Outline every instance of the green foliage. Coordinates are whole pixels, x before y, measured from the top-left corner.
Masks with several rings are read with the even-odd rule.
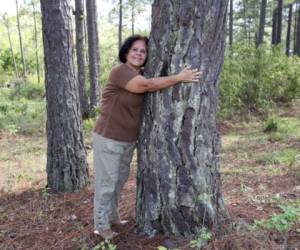
[[[92,250],[116,250],[117,248],[118,247],[109,241],[111,240],[106,240],[99,243],[99,244],[95,246]]]
[[[16,89],[2,88],[0,90],[0,97],[1,101],[0,106],[0,131],[7,131],[11,133],[22,132],[28,132],[33,133],[39,130],[44,130],[44,126],[46,118],[45,105],[45,101],[40,98],[36,100],[31,100],[21,96],[24,95],[30,97],[36,97],[36,93],[40,93],[40,90],[38,90],[34,87],[28,87],[24,86],[19,88],[19,91],[17,86]]]
[[[289,103],[293,100],[300,97],[300,76],[298,72],[300,65],[300,59],[297,57],[288,57],[282,52],[280,48],[275,48],[271,50],[266,47],[262,46],[257,49],[253,46],[245,44],[237,44],[226,54],[221,82],[220,103],[220,113],[221,117],[227,117],[245,111],[265,111],[269,108],[282,103]]]
[[[300,152],[294,149],[281,149],[283,150],[279,150],[271,152],[263,153],[265,154],[261,155],[257,161],[258,163],[265,164],[285,164],[289,166],[293,165],[297,156],[299,153]]]
[[[273,132],[278,130],[278,120],[275,116],[271,116],[266,122],[264,130],[265,133]]]
[[[190,246],[193,248],[200,249],[211,239],[212,235],[208,230],[207,228],[203,227],[198,233],[196,236],[196,239],[190,241]]]
[[[87,120],[86,118],[83,122],[83,127],[86,134],[90,133],[94,127],[95,123],[95,119],[89,118]]]
[[[258,228],[265,229],[275,229],[280,232],[288,231],[294,224],[300,222],[300,209],[299,205],[295,204],[297,205],[282,205],[278,206],[283,210],[283,213],[279,214],[274,214],[267,220],[255,220],[254,224],[252,225],[252,229],[260,229]]]
[[[12,83],[12,85],[16,85],[12,88],[12,90],[10,94],[10,99],[12,100],[16,100],[20,98],[24,98],[32,100],[35,99],[41,99],[44,97],[45,93],[45,89],[43,85],[32,82],[27,82],[20,80]]]

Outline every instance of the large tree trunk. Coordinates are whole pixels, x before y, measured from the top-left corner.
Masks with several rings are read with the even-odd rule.
[[[291,35],[291,30],[292,20],[293,8],[293,4],[290,4],[289,6],[288,23],[287,31],[286,44],[286,55],[288,56],[290,55],[290,51]]]
[[[39,85],[40,83],[40,70],[38,51],[38,43],[37,32],[37,28],[36,15],[35,4],[33,0],[32,2],[33,11],[34,25],[34,32],[35,48],[36,65],[36,69],[38,80]]]
[[[13,61],[14,69],[15,73],[15,77],[17,78],[19,77],[16,61],[12,45],[12,42],[10,32],[10,28],[8,18],[7,20],[6,15],[7,14],[3,15],[4,24],[5,24],[7,31],[8,37],[10,48],[11,54]]]
[[[97,8],[95,0],[86,0],[87,21],[88,43],[89,64],[90,84],[90,108],[93,110],[98,107],[99,103],[99,98],[100,94],[98,81],[99,77],[100,62],[99,57],[99,43],[97,23]]]
[[[20,48],[22,64],[23,68],[23,77],[25,78],[27,74],[26,71],[26,66],[24,52],[22,38],[20,23],[19,12],[18,4],[18,0],[16,0],[16,8],[17,20],[17,24],[19,39]]]
[[[260,8],[259,29],[258,33],[257,44],[256,42],[257,47],[261,44],[263,43],[264,36],[265,22],[266,16],[266,12],[267,0],[262,0],[261,3]]]
[[[83,0],[75,0],[75,9],[76,31],[76,46],[77,68],[77,75],[79,90],[79,94],[81,113],[83,117],[87,117],[89,113],[88,102],[88,98],[85,89],[85,57],[84,36],[84,29],[83,31],[84,23],[84,11]]]
[[[47,107],[47,139],[48,143],[47,152],[47,174],[48,186],[54,190],[71,192],[79,189],[85,186],[88,182],[88,168],[81,124],[79,103],[78,90],[75,77],[72,50],[73,52],[72,37],[71,16],[69,0],[41,0],[44,49],[45,61],[45,76]]]
[[[216,124],[216,120],[219,89],[219,80],[222,69],[224,52],[227,1],[222,0],[198,1],[186,1],[156,0],[153,5],[152,16],[152,28],[149,46],[149,59],[146,69],[147,76],[163,76],[180,71],[186,63],[203,71],[203,78],[200,83],[179,84],[173,87],[147,95],[145,99],[138,146],[137,201],[137,224],[140,231],[150,235],[157,232],[185,236],[197,233],[203,226],[207,227],[218,226],[227,215],[222,196],[219,168],[220,152],[220,137]]]

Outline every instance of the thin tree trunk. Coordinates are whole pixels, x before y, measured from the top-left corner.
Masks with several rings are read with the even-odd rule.
[[[297,9],[298,13],[297,18],[297,23],[296,38],[296,44],[295,49],[296,47],[295,52],[297,53],[294,53],[300,57],[300,5],[298,5],[298,11]]]
[[[227,217],[227,212],[222,197],[219,167],[220,153],[220,135],[216,125],[217,107],[219,92],[220,75],[223,63],[225,44],[225,32],[227,0],[204,1],[155,0],[152,9],[152,27],[149,46],[149,59],[146,69],[146,77],[163,76],[180,71],[184,64],[191,64],[193,68],[201,69],[203,73],[202,83],[189,83],[179,84],[173,87],[146,95],[140,130],[138,149],[137,194],[137,222],[139,231],[152,236],[155,232],[185,236],[198,233],[202,226],[219,228],[223,219]]]
[[[85,14],[84,19],[84,34],[85,50],[86,60],[87,64],[89,64],[88,51],[88,46],[87,48],[88,43],[87,36],[87,23],[86,21],[87,15]],[[84,5],[84,13],[86,13],[87,13],[86,8],[85,9],[86,5]],[[84,3],[85,0],[83,0]]]
[[[282,25],[282,18],[283,4],[283,0],[278,0],[278,11],[277,15],[278,13],[277,19],[278,17],[277,26],[277,35],[276,44],[280,44],[281,42]]]
[[[122,12],[122,0],[119,0],[119,21],[118,36],[119,41],[118,39],[119,50],[121,48],[122,42],[122,28],[123,24],[122,23],[123,19]]]
[[[23,68],[23,76],[25,79],[27,74],[26,71],[26,65],[25,61],[23,45],[22,41],[22,37],[20,25],[19,15],[18,0],[16,0],[16,8],[17,20],[17,24],[19,39],[20,48],[22,64]]]
[[[276,45],[277,43],[277,39],[278,35],[277,37],[278,27],[277,29],[278,23],[278,8],[276,7],[273,12],[272,21],[272,39],[271,43],[272,45]]]
[[[131,7],[131,25],[132,35],[134,35],[135,31],[134,23],[135,21],[135,13],[134,2]]]
[[[242,1],[243,5],[243,11],[244,27],[244,31],[245,39],[249,38],[248,37],[247,19],[246,10],[246,1],[244,0]]]
[[[89,109],[88,108],[88,101],[85,89],[85,60],[84,33],[84,29],[83,31],[84,23],[84,12],[83,1],[81,0],[75,0],[75,9],[76,31],[76,47],[77,69],[77,75],[79,90],[79,95],[80,105],[82,117],[87,117]]]
[[[289,7],[288,24],[287,30],[286,47],[286,55],[288,56],[290,55],[290,51],[291,35],[291,30],[292,20],[293,8],[293,4],[290,4]]]
[[[47,174],[48,186],[54,190],[71,192],[79,189],[87,185],[88,181],[88,168],[84,143],[83,138],[78,90],[78,86],[76,82],[73,59],[72,28],[71,12],[69,0],[40,0],[41,5],[44,47],[45,63],[45,75],[47,110]]]
[[[229,5],[230,5],[229,18],[229,44],[231,48],[233,44],[233,0],[230,0]]]
[[[32,2],[33,11],[34,25],[34,32],[35,46],[35,50],[36,64],[36,68],[38,80],[39,85],[40,83],[40,75],[39,64],[38,47],[37,30],[36,13],[35,9],[35,5],[33,1]]]
[[[95,0],[86,0],[87,20],[88,42],[89,58],[89,62],[90,84],[90,109],[95,110],[99,104],[99,97],[100,95],[98,79],[99,80],[100,60],[99,62],[99,41],[98,37],[97,18],[97,8]]]
[[[257,44],[256,42],[257,47],[261,44],[263,43],[264,37],[265,22],[266,16],[266,12],[267,0],[263,0],[261,1],[260,10],[260,15],[259,28],[257,40]]]
[[[9,22],[5,15],[3,15],[3,19],[7,30],[8,37],[11,53],[11,54],[13,61],[14,69],[15,73],[15,77],[18,78],[19,76],[18,70],[17,67],[15,56],[13,50],[11,38],[10,31]]]
[[[295,7],[295,13],[294,18],[293,22],[294,20],[294,24],[293,39],[293,54],[296,55],[296,46],[297,30],[297,8],[298,6],[296,2]]]

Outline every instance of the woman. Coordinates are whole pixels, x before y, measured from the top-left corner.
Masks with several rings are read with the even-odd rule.
[[[109,76],[108,81],[103,92],[101,106],[101,114],[96,123],[93,135],[94,161],[95,181],[94,214],[95,229],[94,233],[100,235],[106,239],[111,239],[117,234],[111,230],[111,225],[124,223],[120,218],[117,211],[119,198],[123,187],[128,178],[131,160],[138,136],[138,128],[139,120],[143,99],[143,93],[147,92],[151,92],[166,88],[181,82],[198,82],[200,77],[200,72],[196,69],[185,68],[179,74],[163,77],[158,77],[147,79],[140,74],[141,69],[146,63],[147,59],[148,39],[140,35],[136,35],[128,38],[122,46],[119,52],[119,57],[121,64],[113,68]]]

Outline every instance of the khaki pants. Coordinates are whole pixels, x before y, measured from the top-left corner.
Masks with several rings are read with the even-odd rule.
[[[129,176],[130,166],[134,149],[135,149],[136,143],[130,143],[117,141],[112,139],[106,138],[96,133],[93,133],[93,146],[95,185],[94,204],[94,216],[95,230],[105,230],[110,228],[110,222],[114,221],[119,219],[118,214],[118,201],[123,187]]]

